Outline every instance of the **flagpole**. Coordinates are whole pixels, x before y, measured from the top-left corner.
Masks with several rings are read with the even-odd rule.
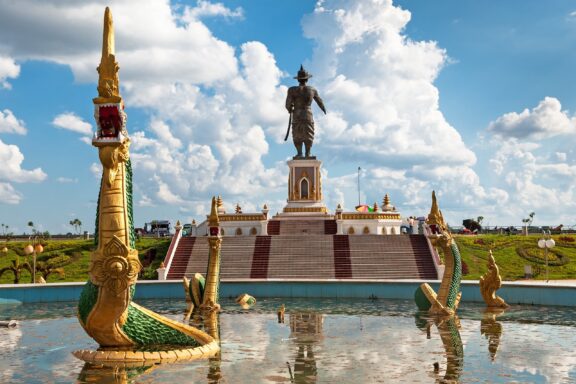
[[[360,198],[360,175],[361,167],[358,167],[358,175],[357,179],[358,193],[358,203],[359,207],[361,205]]]

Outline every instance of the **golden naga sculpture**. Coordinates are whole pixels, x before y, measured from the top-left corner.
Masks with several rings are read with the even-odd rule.
[[[480,291],[485,302],[488,307],[505,308],[509,305],[500,297],[496,295],[496,291],[501,287],[501,277],[499,273],[499,269],[496,263],[491,250],[489,251],[488,266],[488,270],[479,280]]]
[[[78,317],[83,328],[104,349],[96,351],[76,351],[74,356],[89,362],[112,362],[137,361],[148,362],[195,358],[213,355],[219,351],[219,345],[211,336],[200,330],[159,315],[132,302],[137,278],[141,266],[135,246],[132,205],[132,174],[129,151],[129,141],[125,126],[126,119],[118,92],[117,65],[114,60],[113,27],[110,10],[106,8],[104,20],[104,45],[102,62],[99,68],[100,79],[99,86],[100,97],[94,100],[98,128],[92,143],[99,151],[99,156],[103,169],[102,180],[98,199],[95,242],[97,247],[90,257],[89,280],[84,287],[79,300]],[[111,72],[114,86],[109,88],[116,91],[102,95],[101,85],[108,82]]]
[[[211,212],[208,219],[209,234],[208,238],[209,246],[209,253],[208,268],[206,278],[200,273],[195,274],[191,282],[184,276],[183,282],[187,303],[187,311],[185,319],[190,317],[194,309],[198,308],[204,313],[218,312],[220,309],[219,299],[220,267],[221,263],[220,252],[222,239],[219,225],[218,206],[218,200],[214,196],[212,199]]]
[[[415,292],[415,300],[417,305],[420,310],[425,310],[434,315],[446,316],[450,316],[454,315],[458,307],[461,297],[460,286],[462,274],[460,253],[456,244],[445,222],[437,203],[435,192],[433,190],[432,195],[432,204],[431,209],[426,221],[430,232],[428,237],[433,246],[442,250],[444,258],[445,271],[437,294],[427,283],[423,283]]]

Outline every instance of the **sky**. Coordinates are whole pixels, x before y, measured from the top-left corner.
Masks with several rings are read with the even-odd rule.
[[[339,203],[348,211],[358,204],[358,167],[360,167],[360,203],[381,203],[386,192],[403,216],[423,216],[429,211],[431,191],[436,190],[441,210],[450,225],[460,225],[464,218],[483,216],[485,225],[519,225],[534,211],[534,225],[576,225],[576,155],[573,150],[576,139],[576,2],[562,0],[538,1],[498,1],[446,0],[439,2],[404,0],[249,1],[69,1],[0,0],[0,222],[15,233],[30,232],[27,223],[32,220],[38,230],[54,233],[74,232],[70,220],[81,219],[84,230],[93,231],[101,168],[96,149],[89,144],[95,127],[92,98],[96,96],[97,68],[100,59],[104,6],[112,7],[121,90],[127,112],[134,177],[134,215],[137,228],[154,219],[187,222],[204,220],[212,195],[221,195],[228,212],[239,203],[245,213],[257,211],[266,203],[272,214],[282,210],[287,198],[287,161],[296,153],[292,143],[283,141],[289,119],[284,104],[287,88],[296,84],[293,78],[301,64],[314,75],[309,84],[316,87],[327,109],[326,116],[315,106],[316,135],[312,152],[322,161],[324,202],[332,212]]]

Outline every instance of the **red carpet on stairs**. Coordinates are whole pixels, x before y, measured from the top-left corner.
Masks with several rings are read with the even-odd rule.
[[[268,235],[279,235],[280,233],[280,221],[276,220],[271,220],[268,222],[267,229]]]
[[[337,225],[336,220],[325,220],[324,223],[324,234],[329,235],[335,235],[337,232]]]
[[[268,269],[270,249],[271,240],[271,236],[257,236],[254,248],[250,278],[268,278]]]
[[[343,279],[352,278],[352,273],[350,253],[350,246],[349,242],[348,235],[334,235],[333,238],[334,260],[335,278],[339,279]]]

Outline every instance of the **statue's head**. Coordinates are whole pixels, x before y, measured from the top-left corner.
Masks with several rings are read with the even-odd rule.
[[[296,77],[293,78],[296,79],[300,82],[304,82],[303,83],[307,82],[308,79],[312,77],[312,75],[304,69],[302,65],[301,65],[300,69],[298,72]]]

